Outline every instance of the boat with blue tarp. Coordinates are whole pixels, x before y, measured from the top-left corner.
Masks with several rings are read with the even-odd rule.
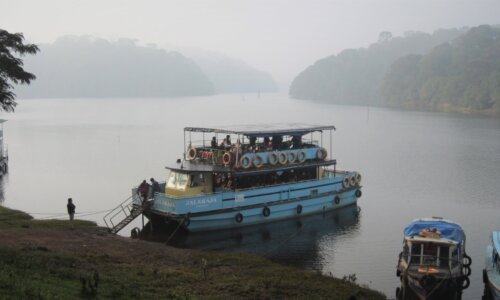
[[[396,290],[396,299],[461,299],[462,291],[470,285],[469,277],[471,273],[471,259],[465,251],[466,241],[466,236],[461,226],[454,222],[440,218],[434,217],[415,220],[404,229],[403,250],[400,254],[397,267],[397,275],[401,281],[401,287]]]
[[[483,269],[483,280],[485,284],[486,291],[486,295],[489,299],[500,300],[500,235],[500,231],[494,231],[491,235],[491,244],[487,246],[485,262],[485,269]]]
[[[182,228],[194,232],[217,230],[270,222],[323,212],[355,204],[361,195],[361,176],[358,172],[336,170],[337,161],[328,156],[332,151],[332,136],[335,126],[292,125],[279,125],[226,127],[212,128],[188,127],[184,128],[184,150],[183,158],[166,167],[169,171],[166,182],[160,183],[160,191],[148,196],[148,200],[143,199],[136,187],[132,191],[132,202],[135,207],[143,207],[142,214],[148,218],[154,230],[160,230],[165,223],[176,222]],[[326,149],[327,140],[330,150]]]

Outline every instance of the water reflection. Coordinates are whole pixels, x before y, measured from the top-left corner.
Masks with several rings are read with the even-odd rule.
[[[168,244],[176,247],[209,250],[235,251],[251,253],[285,263],[307,268],[316,268],[318,261],[322,261],[321,256],[321,242],[328,239],[330,246],[339,236],[356,235],[359,229],[360,209],[356,204],[341,209],[320,214],[282,221],[234,229],[204,233],[178,233],[171,237],[172,231],[165,231],[151,235],[145,231],[144,235],[153,240],[164,242],[169,240]]]

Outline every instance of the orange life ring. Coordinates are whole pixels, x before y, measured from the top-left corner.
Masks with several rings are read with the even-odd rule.
[[[203,151],[201,155],[202,159],[204,159],[204,160],[208,158],[208,152],[207,151]]]
[[[194,147],[189,147],[188,150],[187,156],[187,160],[192,160],[196,158],[197,152],[196,148]]]
[[[230,164],[232,159],[231,154],[231,152],[227,151],[226,151],[223,156],[222,159],[224,165],[228,165]]]

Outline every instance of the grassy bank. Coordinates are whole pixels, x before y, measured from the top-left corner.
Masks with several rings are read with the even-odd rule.
[[[386,299],[381,294],[346,281],[281,265],[253,255],[179,249],[156,243],[130,239],[109,234],[103,229],[88,221],[75,221],[71,226],[68,221],[54,220],[34,220],[25,213],[0,207],[0,298],[5,299],[148,299],[262,298],[309,298],[348,299]]]

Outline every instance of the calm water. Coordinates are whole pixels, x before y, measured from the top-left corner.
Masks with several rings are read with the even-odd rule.
[[[166,173],[164,166],[179,157],[183,150],[182,127],[262,123],[287,123],[298,122],[337,125],[334,135],[334,155],[341,169],[357,170],[363,174],[363,196],[358,203],[360,210],[353,208],[303,219],[277,223],[233,232],[218,233],[201,237],[193,235],[186,238],[176,238],[177,245],[201,248],[250,251],[283,262],[340,276],[356,273],[359,282],[368,284],[392,297],[398,281],[395,275],[397,256],[401,250],[402,230],[414,217],[441,216],[461,223],[467,233],[467,251],[473,258],[471,286],[464,294],[464,299],[477,299],[482,295],[481,271],[489,232],[500,227],[500,120],[490,118],[468,117],[447,114],[399,111],[371,108],[325,105],[293,100],[277,95],[227,95],[199,98],[161,99],[80,99],[20,100],[16,113],[0,116],[9,120],[5,125],[5,139],[9,149],[9,174],[3,180],[3,205],[26,211],[39,218],[65,216],[66,198],[73,197],[81,217],[102,223],[102,214],[97,213],[114,207],[129,196],[130,188],[146,178],[153,177],[164,180]]]

